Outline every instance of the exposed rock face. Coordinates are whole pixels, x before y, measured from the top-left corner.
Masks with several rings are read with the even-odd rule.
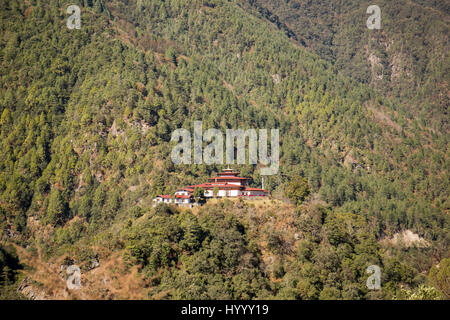
[[[391,240],[391,242],[397,245],[401,245],[405,247],[414,247],[412,246],[421,247],[426,247],[430,246],[430,243],[423,238],[418,235],[419,234],[414,233],[410,230],[405,230],[403,231],[395,234]]]
[[[18,292],[22,293],[26,297],[31,300],[49,300],[49,298],[45,293],[43,290],[39,290],[34,286],[29,278],[25,278],[20,284],[18,288]]]
[[[383,78],[383,66],[380,59],[372,52],[371,52],[368,58],[368,62],[369,61],[371,66],[372,76],[373,80],[382,80]]]
[[[87,267],[88,272],[89,271],[96,268],[100,266],[100,264],[98,258],[99,257],[95,257],[94,259],[90,261]]]

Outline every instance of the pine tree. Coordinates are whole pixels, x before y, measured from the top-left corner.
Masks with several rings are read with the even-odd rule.
[[[47,210],[46,218],[46,222],[53,225],[61,225],[65,221],[67,214],[67,206],[62,196],[60,191],[58,189],[54,188],[50,194],[49,203]]]

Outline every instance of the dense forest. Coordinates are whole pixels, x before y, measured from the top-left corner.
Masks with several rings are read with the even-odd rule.
[[[336,1],[266,0],[250,0],[243,3],[256,9],[261,16],[288,30],[287,34],[310,50],[331,63],[343,74],[378,89],[379,94],[400,100],[404,106],[402,117],[413,115],[417,117],[419,126],[424,130],[448,131],[448,111],[449,99],[448,95],[449,71],[449,40],[448,42],[450,1],[402,0],[395,3],[387,0],[376,1],[381,11],[381,29],[375,32],[364,27],[367,17],[366,10],[373,2],[357,0]]]
[[[51,298],[60,297],[56,279],[51,287],[40,275],[46,265],[80,264],[84,280],[82,292],[69,292],[67,298],[225,299],[449,299],[449,149],[448,107],[449,101],[448,2],[406,1],[403,5],[382,0],[383,31],[365,28],[367,1],[288,1],[74,0],[82,9],[81,29],[67,29],[67,1],[29,0],[5,0],[0,3],[0,272],[0,298],[18,298],[17,288],[26,275]],[[201,182],[222,169],[220,165],[174,165],[171,160],[171,133],[178,128],[191,129],[199,119],[205,128],[263,128],[280,130],[280,171],[264,180],[273,197],[261,203],[221,200],[191,211],[164,205],[152,208],[152,197],[162,193],[171,194],[180,186]],[[129,292],[102,288],[89,277],[94,259],[103,268],[114,261],[123,268],[111,268],[105,275],[117,281],[137,281]],[[366,267],[379,264],[382,271],[382,290],[372,291],[366,287]],[[233,165],[242,176],[251,177],[250,186],[261,186],[260,165]],[[422,239],[413,245],[393,240],[408,230]]]

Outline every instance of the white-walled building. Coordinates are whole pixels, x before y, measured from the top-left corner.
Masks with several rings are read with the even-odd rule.
[[[267,190],[256,188],[247,187],[248,178],[239,177],[237,172],[235,172],[231,169],[225,169],[215,177],[209,178],[209,182],[201,184],[188,186],[175,192],[174,196],[168,195],[160,195],[154,199],[155,205],[159,203],[174,203],[178,205],[191,205],[195,202],[194,197],[194,191],[196,188],[200,188],[204,190],[204,198],[223,197],[264,197],[269,195]]]
[[[160,203],[166,203],[168,204],[173,203],[179,205],[185,205],[189,206],[189,205],[194,203],[193,198],[193,196],[189,194],[183,194],[185,193],[179,194],[175,193],[175,195],[174,196],[168,195],[160,195],[153,199],[154,205],[156,205]]]

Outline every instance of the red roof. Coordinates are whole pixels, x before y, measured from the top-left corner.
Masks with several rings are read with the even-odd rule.
[[[242,187],[242,186],[234,184],[220,183],[207,183],[203,184],[195,185],[194,187],[210,189],[212,189],[215,187],[229,189],[241,189]]]
[[[245,191],[258,191],[267,192],[266,190],[258,188],[252,188],[248,187],[243,190]]]
[[[188,199],[192,197],[189,195],[175,195],[176,198]],[[170,195],[160,195],[157,197],[160,197],[164,199],[171,199],[174,197]]]
[[[248,180],[248,178],[238,177],[234,176],[226,177],[221,176],[223,177],[218,176],[220,177],[207,178],[210,180],[216,180],[214,179],[221,180]]]
[[[192,197],[189,195],[176,195],[176,198],[186,199],[190,199]]]
[[[239,174],[236,172],[222,172],[217,175],[221,176],[236,176]]]
[[[185,188],[193,189],[197,187],[206,186],[210,186],[213,184],[211,183],[202,183],[204,184],[192,185],[188,186]]]
[[[199,188],[212,187],[212,184],[197,184],[199,185],[195,185],[194,188]]]
[[[191,198],[195,188],[202,188],[208,190],[210,190],[216,187],[222,190],[232,190],[253,191],[257,191],[267,193],[269,192],[263,189],[246,187],[243,183],[237,184],[234,183],[249,180],[249,178],[239,177],[237,172],[232,171],[232,169],[227,169],[219,173],[219,176],[210,178],[207,179],[211,182],[207,182],[195,185],[190,185],[177,190],[179,191],[188,191],[192,195],[186,196],[177,195],[176,197],[186,199]],[[173,198],[169,195],[164,195],[163,198]]]

